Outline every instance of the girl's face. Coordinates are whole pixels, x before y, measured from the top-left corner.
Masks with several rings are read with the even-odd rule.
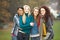
[[[34,16],[37,16],[38,14],[38,9],[34,9],[34,13],[33,11]]]
[[[25,7],[24,10],[25,13],[29,13],[30,11],[31,10],[27,7]]]
[[[43,15],[44,16],[46,12],[44,8],[41,8],[41,15]]]
[[[18,12],[19,15],[23,15],[24,11],[23,13],[23,9],[19,8],[17,12]]]

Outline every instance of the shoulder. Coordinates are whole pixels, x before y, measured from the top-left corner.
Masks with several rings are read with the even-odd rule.
[[[53,25],[53,21],[49,16],[48,20],[48,24]]]
[[[16,14],[15,13],[14,18],[18,17],[18,14]]]
[[[31,17],[33,17],[32,13],[30,16]]]
[[[13,20],[17,20],[18,18],[18,14],[15,14]]]
[[[14,20],[15,19],[19,17],[18,14],[15,14],[14,16]]]
[[[52,22],[52,20],[49,16],[48,21],[49,23],[49,21]]]
[[[33,19],[34,19],[34,17],[31,13],[30,18]]]

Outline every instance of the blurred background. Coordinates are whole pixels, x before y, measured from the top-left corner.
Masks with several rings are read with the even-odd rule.
[[[22,6],[26,4],[30,6],[31,8],[31,9],[37,6],[39,7],[43,5],[45,5],[49,7],[52,15],[53,15],[54,19],[54,23],[53,27],[54,33],[54,40],[60,40],[60,31],[59,33],[60,29],[60,0],[0,0],[0,40],[11,40],[11,30],[13,26],[13,17],[15,13],[16,15],[16,11],[17,7]]]

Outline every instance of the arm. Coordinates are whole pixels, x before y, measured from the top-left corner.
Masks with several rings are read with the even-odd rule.
[[[53,30],[52,25],[53,27],[52,23],[53,24],[52,20],[49,18],[47,23],[47,27],[50,32],[54,31]]]
[[[17,25],[18,27],[19,25],[19,20],[18,15],[15,15],[14,18],[15,22]]]
[[[29,24],[34,21],[32,16],[29,16],[29,18],[28,23],[24,24],[23,24],[22,20],[19,20],[20,24],[20,27],[25,29],[30,28],[31,28],[33,27]],[[30,21],[29,22],[29,20],[30,20]]]
[[[25,29],[33,28],[30,26],[30,23],[26,24],[23,24],[21,20],[20,24],[20,28]]]
[[[15,20],[15,18],[13,18],[13,24],[14,22],[13,27],[11,33],[14,33],[14,30],[16,26],[14,25],[16,25]]]
[[[19,20],[20,28],[25,29],[29,29],[33,27],[31,25],[30,27],[30,23],[31,22],[27,23],[24,24],[21,19]]]
[[[48,38],[48,39],[52,39],[54,35],[52,26],[52,22],[50,18],[49,17],[47,24],[47,33],[50,33],[49,37]]]

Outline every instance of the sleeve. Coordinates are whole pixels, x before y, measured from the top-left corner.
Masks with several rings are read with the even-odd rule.
[[[46,25],[47,27],[47,31],[52,32],[53,30],[52,25],[53,27],[51,19],[49,18]]]
[[[53,38],[54,34],[52,26],[53,26],[52,23],[51,19],[49,17],[47,24],[47,29],[48,33],[50,33],[48,40],[50,37],[50,39]]]
[[[13,33],[15,28],[16,23],[15,22],[15,18],[13,18],[13,27],[11,33]]]
[[[11,33],[13,33],[19,28],[19,24],[18,21],[19,21],[16,16],[16,14],[13,19],[13,27]],[[21,29],[21,28],[20,27],[20,29]]]
[[[31,25],[30,27],[30,22],[25,24],[24,25],[21,19],[19,19],[20,28],[25,29],[29,29],[33,27]]]
[[[49,26],[53,26],[53,22],[49,17],[48,22]]]
[[[48,25],[50,32],[53,32],[53,26],[52,28],[53,24],[53,22],[49,17],[48,24]]]
[[[33,28],[29,25],[31,24],[23,24],[20,20],[20,28],[24,29],[28,29]]]
[[[18,27],[19,25],[19,18],[16,16],[14,16],[14,21],[17,25]]]

